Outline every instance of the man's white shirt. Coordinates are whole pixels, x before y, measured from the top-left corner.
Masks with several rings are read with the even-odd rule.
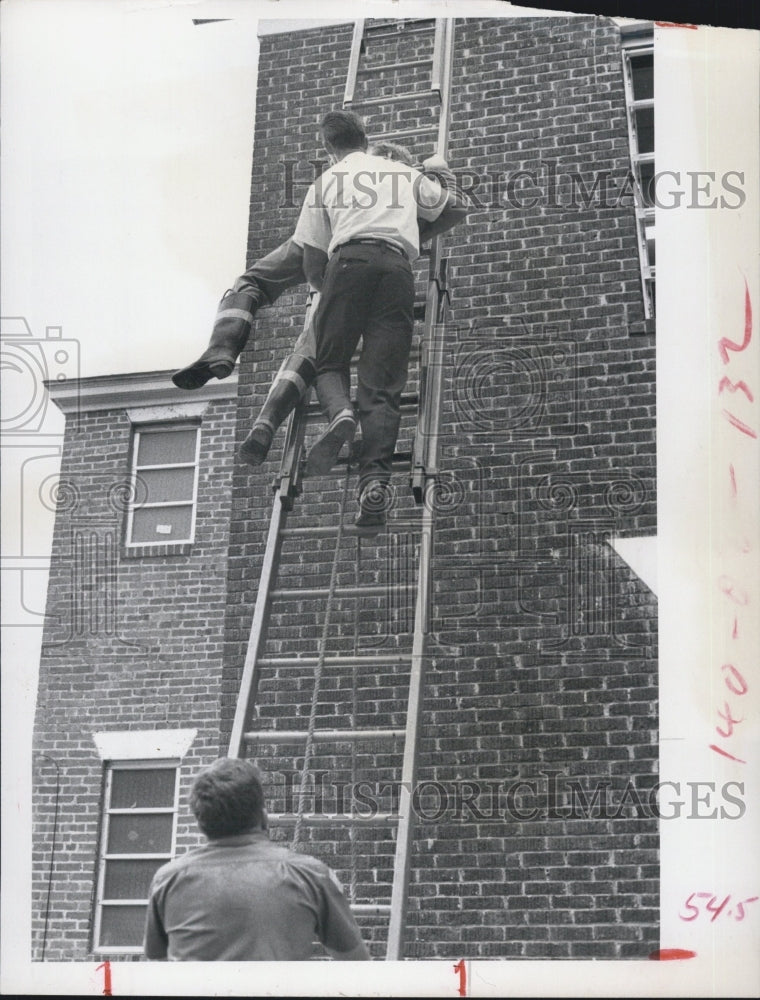
[[[340,245],[354,239],[382,239],[403,249],[411,262],[419,255],[419,240],[418,217],[430,221],[436,220],[447,203],[447,194],[438,183],[407,164],[359,151],[353,151],[323,173],[309,188],[292,238],[301,246],[307,244],[330,254]]]

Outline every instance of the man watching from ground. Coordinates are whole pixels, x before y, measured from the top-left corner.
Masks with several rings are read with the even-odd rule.
[[[309,282],[322,292],[314,320],[317,348],[316,392],[329,426],[308,454],[307,474],[324,475],[333,465],[344,443],[351,443],[357,427],[350,396],[350,360],[361,337],[357,398],[363,442],[359,459],[359,513],[355,523],[360,534],[376,534],[385,523],[383,496],[387,490],[400,420],[400,398],[406,383],[413,328],[414,282],[411,263],[419,254],[418,216],[441,231],[465,217],[466,208],[450,193],[409,165],[369,154],[362,120],[351,111],[333,111],[324,116],[320,127],[323,144],[333,164],[308,190],[293,238],[304,246],[304,271]]]
[[[333,958],[341,960],[369,960],[369,954],[335,874],[322,862],[269,841],[263,791],[259,771],[251,761],[224,757],[199,773],[190,792],[190,806],[209,843],[159,868],[152,881],[145,928],[144,951],[148,959],[182,961],[298,961],[313,958],[315,940],[319,940]]]

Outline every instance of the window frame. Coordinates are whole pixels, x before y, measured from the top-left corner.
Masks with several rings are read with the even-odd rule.
[[[654,26],[652,22],[621,26],[621,40],[624,84],[631,165],[635,190],[635,219],[645,320],[654,321],[655,306],[656,268],[650,248],[655,249],[655,207],[644,204],[641,165],[651,164],[654,172],[656,151],[640,153],[636,116],[637,112],[651,108],[654,114],[654,88],[652,98],[637,99],[634,91],[632,58],[651,55],[654,74]]]
[[[200,463],[201,435],[201,423],[196,421],[181,421],[183,422],[138,424],[133,427],[129,478],[131,497],[128,505],[125,529],[124,545],[126,553],[136,553],[159,546],[181,546],[194,544],[195,539]],[[191,508],[190,530],[187,537],[179,538],[164,537],[138,542],[132,540],[136,510],[155,509],[187,506]],[[138,465],[140,443],[142,435],[178,432],[192,430],[196,433],[194,458],[192,462],[168,463],[157,465]],[[190,469],[194,469],[192,496],[190,500],[138,502],[140,493],[139,482],[141,472],[174,469]]]
[[[108,861],[155,860],[165,864],[176,856],[177,827],[178,819],[181,759],[177,757],[134,760],[130,759],[106,761],[101,816],[93,926],[93,954],[132,955],[142,954],[144,944],[136,945],[104,945],[100,943],[104,907],[133,906],[139,905],[147,909],[149,899],[104,899],[104,893]],[[108,854],[108,843],[111,815],[172,815],[170,853]],[[172,806],[126,808],[110,806],[114,771],[160,770],[174,769],[174,793]]]

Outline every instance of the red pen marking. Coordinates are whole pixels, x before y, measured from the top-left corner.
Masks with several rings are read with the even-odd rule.
[[[708,900],[703,904],[705,910],[711,915],[710,919],[713,923],[721,913],[728,905],[731,900],[730,894],[725,897],[719,905],[717,895],[710,892],[692,892],[684,904],[684,908],[691,911],[691,915],[686,916],[679,912],[679,919],[689,922],[695,920],[701,915],[699,902],[692,902],[692,900]],[[758,900],[757,896],[747,898],[737,903],[735,910],[729,909],[725,912],[727,917],[733,916],[735,921],[742,921],[745,917],[745,905]]]
[[[727,732],[724,732],[720,727],[716,726],[716,731],[722,738],[728,738],[733,734],[734,726],[739,724],[743,721],[743,718],[733,718],[731,714],[731,710],[728,703],[724,702],[724,711],[718,711],[718,716],[726,722],[729,728]]]
[[[732,382],[727,376],[723,376],[719,382],[718,391],[720,395],[727,388],[732,394],[740,390],[744,392],[749,402],[754,402],[754,396],[751,390],[743,380],[736,383]]]
[[[717,896],[712,896],[706,905],[706,909],[712,914],[711,918],[711,922],[715,921],[721,912],[726,906],[730,899],[730,895],[725,897],[718,907],[713,905],[717,900]]]
[[[654,952],[649,955],[649,959],[657,961],[690,959],[696,957],[697,953],[691,950],[676,948],[665,948]]]
[[[737,912],[734,918],[735,920],[739,921],[743,920],[745,916],[744,905],[758,900],[758,896],[750,897],[744,900],[738,904],[737,908]]]
[[[741,588],[736,588],[736,593],[734,583],[728,576],[723,575],[718,579],[718,584],[722,592],[735,603],[744,606],[749,603],[749,598],[747,592]]]
[[[733,426],[743,433],[752,438],[757,438],[757,432],[755,431],[745,423],[725,409],[723,409],[722,414],[728,421]]]
[[[738,618],[735,616],[734,620],[732,632],[732,639],[738,639]],[[723,669],[726,667],[722,668]]]
[[[724,682],[731,692],[737,695],[741,696],[747,693],[748,689],[748,685],[743,676],[733,664],[728,663],[721,666],[721,671],[730,671],[731,677],[724,678]],[[731,678],[735,679],[738,686],[734,687],[731,682]]]
[[[465,960],[463,959],[453,966],[453,970],[459,975],[459,981],[458,994],[463,997],[467,996],[467,977]]]
[[[735,472],[734,466],[731,462],[729,465],[730,489],[732,498],[735,498],[737,495],[737,488]]]
[[[102,969],[104,970],[104,984],[103,995],[108,996],[113,996],[112,991],[111,972],[110,961],[106,961],[96,968],[96,972]]]
[[[709,748],[727,758],[739,763],[746,764],[746,760],[737,757],[733,755],[721,748],[713,744],[709,744]]]
[[[749,344],[751,339],[752,323],[752,308],[750,295],[746,279],[745,280],[745,319],[744,338],[741,346],[726,337],[720,339],[718,349],[724,364],[728,364],[729,360],[728,355],[728,351],[739,352],[744,351]]]
[[[655,25],[659,27],[685,28],[688,29],[697,30],[698,26],[694,24],[684,24],[675,22],[663,21],[655,21]]]

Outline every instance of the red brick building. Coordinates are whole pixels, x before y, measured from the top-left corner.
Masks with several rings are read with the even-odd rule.
[[[652,57],[645,33],[626,41],[616,23],[591,17],[457,19],[448,159],[474,202],[468,221],[445,238],[452,311],[446,332],[428,665],[405,955],[410,958],[640,958],[658,945],[658,835],[649,793],[657,781],[657,613],[654,595],[617,555],[611,540],[655,534],[654,225],[635,192],[652,174]],[[226,751],[264,552],[281,437],[262,472],[236,463],[234,453],[302,323],[305,298],[302,288],[261,313],[235,387],[215,382],[192,396],[167,390],[167,375],[83,382],[81,418],[67,430],[61,502],[53,553],[35,743],[35,958],[77,959],[134,953],[149,872],[166,856],[197,841],[182,795],[197,765]],[[291,233],[305,187],[321,168],[315,128],[323,111],[342,105],[352,32],[350,24],[261,37],[248,260],[253,261]],[[339,581],[372,581],[383,593],[377,598],[338,602],[330,623],[329,656],[367,650],[388,657],[388,667],[325,673],[316,715],[324,725],[404,726],[408,676],[392,662],[410,646],[414,610],[397,587],[413,577],[415,505],[400,472],[388,530],[374,544],[348,539],[339,556]],[[430,45],[430,23],[375,21],[367,43],[364,99],[370,133],[423,129],[431,122],[422,69],[409,67]],[[400,756],[384,743],[316,748],[308,809],[340,813],[360,785],[362,810],[392,810]],[[300,843],[336,868],[357,902],[387,901],[393,872],[393,832],[387,826],[334,824],[307,830]],[[260,729],[304,729],[314,670],[304,665],[262,674],[255,724]],[[271,617],[265,656],[315,657],[326,610],[324,599],[307,597]],[[335,538],[317,532],[282,550],[280,586],[324,588],[329,577]],[[274,811],[293,806],[303,747],[260,746]],[[340,512],[342,480],[307,482],[292,515],[295,526],[327,528]],[[379,101],[402,84],[422,95],[397,112]],[[362,917],[373,951],[382,955],[387,919]],[[148,483],[148,504],[127,485]],[[401,445],[413,432],[411,414],[402,424]],[[433,149],[421,139],[412,150],[421,159]]]

